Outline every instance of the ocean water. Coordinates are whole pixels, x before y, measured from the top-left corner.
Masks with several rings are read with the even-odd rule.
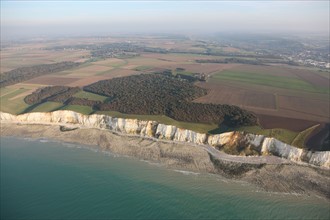
[[[327,200],[313,196],[275,193],[266,193],[246,183],[226,179],[219,176],[208,174],[201,174],[176,170],[168,170],[158,164],[154,164],[127,157],[120,157],[90,147],[61,143],[44,140],[33,140],[1,137],[1,195],[1,219],[136,219],[289,219],[330,219],[330,204]]]

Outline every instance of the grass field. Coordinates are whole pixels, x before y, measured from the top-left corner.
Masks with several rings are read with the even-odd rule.
[[[83,98],[91,100],[100,101],[104,101],[108,98],[105,96],[103,96],[96,94],[84,91],[81,91],[77,93],[72,96],[79,98]]]
[[[318,125],[313,126],[301,132],[295,132],[285,129],[276,128],[272,129],[264,129],[258,126],[240,127],[235,129],[231,128],[223,127],[220,130],[216,124],[206,124],[198,123],[180,122],[163,115],[143,115],[125,114],[114,111],[97,111],[96,114],[106,114],[114,117],[138,119],[141,120],[153,120],[164,124],[176,126],[180,128],[187,129],[202,133],[221,133],[231,131],[243,131],[256,134],[264,135],[268,137],[273,137],[281,141],[294,146],[302,148],[306,147],[304,144],[309,135]],[[29,90],[22,88],[18,89],[12,88],[6,88],[1,90],[2,94],[1,99],[1,111],[8,112],[14,114],[19,114],[29,107],[24,101],[24,96],[11,100],[14,97]],[[64,106],[60,103],[54,102],[45,102],[33,108],[30,112],[48,112],[56,110],[69,110],[78,112],[87,115],[94,113],[94,112],[90,106],[68,105]],[[105,97],[82,91],[76,94],[76,97],[87,98],[94,100],[103,100],[107,98]]]
[[[330,79],[330,71],[315,71],[315,74],[317,74],[324,77],[328,79]]]
[[[296,124],[289,121],[283,120],[278,121],[277,126],[272,126],[273,122],[262,123],[262,127],[271,128],[283,128],[291,130],[302,131],[313,125],[306,121],[314,121],[314,125],[320,122],[329,122],[329,87],[325,86],[328,81],[326,78],[322,79],[316,72],[306,69],[298,69],[283,67],[248,65],[240,65],[224,71],[216,73],[209,78],[206,83],[195,83],[199,86],[209,91],[207,95],[193,101],[203,103],[226,104],[236,105],[261,115],[272,117],[281,117],[295,120],[298,119],[306,122],[307,124],[300,123],[301,128]]]
[[[1,89],[0,106],[0,110],[6,112],[13,114],[19,114],[23,112],[29,105],[24,102],[24,96],[19,97],[14,99],[13,98],[27,91],[29,91],[29,89],[23,88],[10,88],[6,87],[8,88],[3,88]]]
[[[9,93],[14,91],[14,89],[7,87],[4,87],[0,88],[0,97],[5,95]]]
[[[113,117],[125,118],[129,118],[143,120],[150,120],[157,121],[161,123],[169,125],[173,125],[180,128],[191,130],[202,133],[208,133],[208,132],[217,128],[217,124],[211,124],[193,123],[177,121],[173,119],[163,115],[144,115],[124,114],[119,112],[113,111],[97,111],[96,114],[102,114],[109,115]]]
[[[86,77],[98,75],[111,70],[114,68],[110,66],[100,65],[98,65],[94,63],[87,63],[82,65],[77,68],[75,68],[68,70],[65,71],[65,76],[68,77]]]
[[[188,71],[180,71],[174,70],[173,73],[173,75],[181,74],[191,76],[195,73]]]
[[[62,107],[58,110],[69,110],[77,112],[85,115],[89,115],[89,114],[93,113],[93,112],[92,108],[88,106],[72,105],[66,105]]]
[[[307,139],[309,136],[314,130],[315,129],[320,125],[318,124],[316,125],[315,125],[299,133],[294,139],[291,143],[294,147],[295,146],[302,148],[306,148],[305,142],[306,144]]]
[[[6,48],[1,51],[1,72],[3,72],[20,67],[30,66],[34,65],[45,64],[64,61],[77,61],[81,59],[81,57],[88,55],[87,51],[76,50],[72,51],[59,51],[43,50],[46,44],[35,45],[29,44],[31,45],[18,45],[14,47],[10,47]]]
[[[45,102],[37,106],[30,111],[31,112],[49,112],[54,111],[60,109],[63,105],[62,103],[54,102],[53,102],[47,101],[49,102]]]
[[[134,70],[139,71],[143,71],[148,70],[154,68],[151,66],[139,66],[135,68],[134,69]]]
[[[152,41],[148,39],[146,44],[150,44],[156,47],[164,47],[181,49],[190,53],[141,53],[140,56],[132,57],[97,59],[91,60],[75,68],[32,80],[28,84],[26,82],[0,89],[0,110],[14,114],[19,114],[25,111],[36,111],[71,110],[87,115],[95,112],[88,106],[68,105],[64,106],[60,103],[46,102],[35,107],[27,105],[24,101],[25,93],[45,85],[56,83],[60,85],[77,86],[84,86],[97,81],[136,74],[153,69],[170,69],[175,73],[190,75],[194,73],[202,73],[210,74],[211,78],[206,82],[200,83],[200,86],[204,84],[206,89],[209,89],[209,95],[201,98],[201,103],[231,104],[236,105],[259,114],[289,118],[309,120],[318,123],[328,120],[329,110],[329,87],[324,85],[319,79],[329,79],[329,72],[321,72],[314,68],[290,66],[274,66],[237,64],[195,63],[196,59],[223,59],[227,56],[212,56],[194,53],[205,51],[203,47],[196,47],[194,42],[182,42],[174,44],[165,44],[169,40],[164,41],[158,40]],[[90,51],[76,50],[61,50],[57,51],[43,50],[44,47],[53,46],[54,42],[46,43],[19,44],[15,46],[6,48],[1,52],[1,72],[23,66],[64,61],[74,61],[81,62],[84,57],[88,59]],[[286,143],[300,147],[304,147],[305,140],[316,127],[309,125],[296,132],[278,128],[283,127],[291,129],[287,124],[298,125],[284,120],[274,126],[270,126],[265,129],[256,126],[236,128],[239,130],[277,138]],[[135,118],[143,120],[154,120],[162,123],[200,132],[220,131],[224,132],[230,130],[220,130],[217,125],[181,122],[162,115],[132,115],[109,111],[111,112],[96,112],[123,118]],[[73,96],[98,101],[105,101],[106,97],[82,91]],[[92,44],[93,39],[66,39],[55,44],[62,45],[74,45],[78,43]],[[251,53],[246,51],[237,51],[237,48],[224,48],[216,46],[210,49],[220,52],[226,51],[230,52]],[[103,39],[104,43],[120,41],[119,39]],[[94,39],[96,43],[100,43],[99,39]],[[176,71],[180,67],[184,71]]]
[[[128,63],[127,60],[123,59],[115,58],[108,58],[110,59],[102,60],[92,63],[95,65],[100,65],[105,66],[112,67],[116,68],[124,66]]]
[[[270,129],[264,129],[259,126],[245,126],[234,128],[229,128],[226,126],[221,126],[221,127],[210,132],[215,133],[221,133],[233,131],[241,131],[254,134],[262,135],[275,138],[285,143],[289,144],[293,143],[292,142],[299,133],[285,129],[278,128]]]
[[[251,72],[242,72],[227,70],[215,74],[212,78],[218,80],[234,81],[243,83],[260,85],[280,88],[298,90],[307,92],[322,93],[329,93],[329,88],[316,87],[307,82],[297,78],[291,77],[280,76],[276,76],[268,74],[255,73]]]
[[[243,131],[249,133],[257,134],[259,135],[263,135],[267,137],[272,137],[277,139],[283,142],[299,148],[306,148],[306,147],[305,143],[308,137],[315,128],[319,126],[319,124],[317,124],[301,132],[295,132],[290,130],[278,128],[270,129],[264,129],[258,126],[245,126],[237,128],[229,128],[224,126],[213,131],[215,133],[221,133],[231,131]]]

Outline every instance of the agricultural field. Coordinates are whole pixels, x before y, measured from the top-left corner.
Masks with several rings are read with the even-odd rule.
[[[164,124],[177,126],[177,127],[185,129],[191,130],[202,133],[208,133],[214,130],[219,126],[215,124],[198,123],[194,123],[178,121],[164,115],[146,115],[126,114],[115,111],[96,111],[95,114],[103,114],[108,115],[113,117],[126,118],[133,119],[146,120],[157,121]]]
[[[5,89],[1,88],[0,105],[0,110],[6,112],[14,114],[19,114],[23,112],[29,105],[24,102],[23,100],[25,96],[19,96],[22,94],[28,91],[29,91],[29,89],[23,88],[16,88],[10,87],[12,88],[7,88]]]
[[[149,70],[153,68],[152,66],[140,66],[134,67],[134,64],[133,66],[135,71],[142,71]]]
[[[39,86],[40,85],[36,85],[19,83],[17,84],[1,88],[0,89],[0,111],[9,112],[7,113],[15,114],[19,114],[24,112],[24,110],[31,106],[29,105],[24,102],[24,98],[28,95],[35,91]]]
[[[220,129],[214,124],[206,124],[181,122],[162,115],[133,115],[110,111],[105,112],[93,111],[89,106],[64,105],[57,103],[47,102],[34,106],[30,106],[24,102],[24,97],[39,88],[55,85],[76,87],[82,87],[103,80],[159,71],[171,70],[173,74],[179,74],[193,75],[197,73],[204,73],[208,76],[206,82],[198,82],[194,84],[207,90],[208,94],[193,101],[198,103],[231,104],[256,113],[260,123],[260,127],[241,127],[235,129],[275,137],[287,143],[303,147],[309,135],[313,135],[318,124],[320,128],[330,122],[329,97],[329,72],[308,67],[279,65],[251,65],[236,63],[197,63],[196,60],[220,60],[231,57],[204,54],[207,46],[212,53],[236,53],[243,54],[245,59],[256,59],[248,56],[251,52],[228,46],[208,45],[204,42],[197,42],[193,40],[185,39],[155,38],[150,36],[126,38],[140,45],[144,45],[150,48],[158,48],[170,50],[180,50],[181,53],[171,52],[167,53],[147,52],[140,52],[138,56],[124,56],[90,59],[91,51],[84,49],[68,49],[50,50],[46,49],[56,46],[106,44],[123,42],[123,37],[65,39],[54,42],[45,41],[12,45],[1,50],[1,73],[20,67],[31,66],[39,64],[49,64],[64,61],[82,62],[79,66],[59,72],[33,78],[23,82],[0,89],[0,110],[15,114],[32,111],[51,111],[59,109],[66,109],[76,111],[84,114],[103,113],[118,117],[131,118],[137,118],[145,120],[153,120],[200,132],[225,131]],[[74,97],[98,101],[104,101],[106,97],[82,91],[75,94]]]
[[[229,68],[239,65],[237,64],[204,64],[194,63],[194,59],[200,57],[192,54],[166,54],[166,56],[158,56],[158,54],[152,53],[148,53],[146,54],[142,54],[138,57],[118,59],[120,58],[111,58],[93,62],[85,63],[78,67],[53,74],[42,76],[24,82],[29,84],[50,85],[82,86],[84,86],[101,80],[138,74],[142,72],[152,72],[158,69],[170,69],[175,73],[176,68],[181,68],[185,69],[184,73],[188,74],[199,73],[204,73],[209,74]]]
[[[321,75],[316,71],[304,69],[295,69],[291,67],[264,66],[246,65],[240,65],[230,69],[218,72],[211,75],[207,82],[201,82],[196,85],[208,89],[209,93],[205,96],[195,100],[195,102],[220,104],[223,103],[237,105],[248,110],[256,112],[263,128],[283,128],[299,132],[319,123],[324,123],[329,122],[329,80]]]
[[[44,50],[47,44],[43,43],[38,43],[34,44],[27,44],[15,45],[15,46],[2,49],[0,54],[1,64],[0,72],[2,73],[19,67],[23,67],[36,65],[41,64],[48,64],[65,61],[83,62],[85,59],[84,57],[88,56],[88,51],[77,50],[73,51],[56,51]]]
[[[63,77],[55,76],[40,76],[26,81],[23,83],[30,84],[47,85],[67,85],[71,84],[76,81],[80,79],[78,78]]]
[[[229,70],[227,71],[222,71],[213,75],[213,79],[221,81],[233,81],[246,84],[250,84],[267,86],[277,88],[281,88],[306,92],[315,93],[322,93],[326,94],[329,93],[327,82],[319,76],[315,74],[316,76],[315,78],[311,75],[304,74],[304,77],[307,79],[307,75],[309,80],[301,79],[296,77],[280,76],[274,76],[276,75],[257,73],[251,72],[235,71]],[[317,82],[319,78],[321,82],[324,82],[317,85],[316,86],[313,80],[313,83],[309,82],[313,79],[316,79]]]
[[[65,76],[68,77],[88,77],[90,76],[102,74],[104,72],[106,72],[114,68],[108,66],[98,65],[90,64],[92,65],[86,65],[80,68],[77,68],[71,71],[67,71]]]
[[[96,101],[104,101],[108,98],[107,97],[92,93],[84,91],[80,91],[80,92],[74,94],[73,96],[78,98],[82,98]]]
[[[91,107],[87,106],[75,105],[66,105],[62,107],[58,110],[68,110],[77,112],[85,115],[90,115],[88,114],[94,113],[94,112]]]
[[[45,102],[38,105],[29,111],[30,112],[48,112],[55,111],[61,109],[61,108],[63,105],[61,103],[48,101],[49,102]]]
[[[227,129],[224,131],[242,131],[255,134],[264,135],[268,137],[273,137],[283,142],[290,144],[292,144],[292,143],[295,138],[299,133],[300,132],[296,132],[286,129],[279,128],[267,129],[262,128],[259,126],[249,126],[247,127],[242,127],[231,129]]]

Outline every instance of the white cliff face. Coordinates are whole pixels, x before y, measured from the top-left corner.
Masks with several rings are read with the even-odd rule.
[[[242,132],[230,132],[213,135],[209,135],[175,127],[176,126],[161,124],[155,121],[146,121],[134,119],[115,118],[110,116],[93,114],[94,115],[85,115],[71,111],[64,110],[60,111],[40,113],[41,112],[23,114],[16,116],[8,113],[0,112],[0,120],[4,122],[46,124],[70,125],[79,127],[105,129],[120,133],[140,136],[172,141],[185,142],[201,145],[207,144],[214,147],[219,146],[237,144],[241,146],[252,147],[258,151],[263,155],[275,155],[296,162],[303,162],[323,167],[330,168],[330,151],[324,152],[314,152],[308,151],[291,146],[273,138],[267,138],[262,135],[246,134]]]
[[[241,145],[247,146],[251,146],[255,148],[260,148],[261,145],[264,139],[264,136],[262,135],[246,134],[242,132],[228,132],[224,133],[215,135],[210,135],[207,140],[209,145],[214,147],[219,146],[224,146],[222,145],[237,143]]]
[[[206,144],[207,134],[198,133],[193,131],[184,129],[178,128],[175,133],[174,138],[173,140],[181,142],[188,142],[198,144]]]
[[[245,134],[244,136],[246,144],[247,143],[255,147],[259,147],[261,146],[263,142],[265,137],[262,135],[249,134]]]
[[[177,127],[169,125],[162,124],[158,124],[156,132],[156,138],[161,139],[169,140],[173,140],[174,138],[175,132],[176,134]]]
[[[217,146],[221,146],[231,142],[235,140],[233,140],[234,138],[235,132],[227,132],[225,133],[213,135],[209,135],[207,142],[210,146],[216,147]]]
[[[325,167],[330,167],[330,151],[325,151],[327,152],[317,152],[311,153],[313,152],[308,152],[308,163],[318,166]]]
[[[220,135],[209,135],[208,139],[207,141],[208,145],[215,147],[220,145]]]
[[[14,121],[17,116],[13,115],[8,113],[0,112],[0,120],[3,121]]]
[[[303,150],[289,145],[282,142],[276,139],[272,138],[265,138],[264,143],[263,141],[262,151],[260,152],[267,154],[273,154],[290,160],[293,161],[301,162],[301,155],[303,151]]]
[[[234,133],[235,132],[228,132],[226,133],[219,134],[213,135],[209,135],[207,143],[211,146],[215,147],[217,146],[221,146],[232,141],[232,140]]]
[[[262,154],[272,154],[278,156],[297,162],[304,162],[317,166],[325,167],[330,168],[330,153],[329,151],[317,152],[305,151],[307,150],[297,148],[284,143],[276,139],[272,138],[265,138],[264,142],[263,142],[261,150]]]
[[[153,131],[152,132],[153,126],[156,122],[150,121],[146,121],[134,119],[113,118],[111,118],[111,119],[111,125],[110,130],[112,130],[123,133],[128,134],[144,136],[152,137]]]

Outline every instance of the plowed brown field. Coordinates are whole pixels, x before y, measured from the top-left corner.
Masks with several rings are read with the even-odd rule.
[[[72,83],[80,79],[78,78],[61,77],[45,76],[40,76],[42,77],[37,77],[24,82],[26,84],[33,84],[50,85],[67,85]]]
[[[220,86],[216,83],[198,83],[197,85],[203,88],[208,89],[208,94],[195,100],[195,102],[207,103],[222,104],[228,104],[237,105],[242,107],[246,107],[248,106],[260,108],[271,109],[276,109],[276,103],[275,96],[270,93],[261,93],[254,90],[243,89],[235,87],[222,85]]]
[[[164,65],[160,67],[168,69],[184,68],[186,71],[194,73],[201,73],[210,74],[214,72],[218,72],[221,71],[235,67],[239,66],[241,64],[218,64],[214,63],[202,64],[195,63],[191,64],[182,64]]]
[[[261,114],[257,114],[260,123],[262,127],[266,129],[275,128],[285,128],[294,131],[299,132],[308,128],[316,124],[318,124],[314,121],[312,121],[300,119],[291,118],[278,116],[265,115]]]
[[[324,93],[316,93],[279,88],[271,86],[243,83],[232,81],[213,80],[211,76],[207,82],[199,82],[195,84],[209,90],[208,94],[195,100],[195,102],[221,104],[229,104],[236,105],[256,113],[260,118],[261,125],[265,128],[284,128],[296,131],[301,131],[313,125],[330,121],[330,109],[329,94]],[[307,82],[316,87],[327,87],[330,81],[314,71],[284,67],[278,67],[243,65],[239,65],[231,68],[230,70],[247,73],[270,74],[270,75],[297,78]]]
[[[69,86],[85,86],[96,82],[102,80],[110,79],[114,78],[127,76],[137,74],[139,74],[139,72],[133,70],[125,69],[114,69],[116,70],[111,70],[109,73],[98,76],[94,76],[81,78],[80,79],[69,84]]]
[[[299,71],[299,73],[296,73],[296,75],[305,81],[306,81],[313,85],[317,87],[319,86],[324,87],[328,87],[328,89],[330,84],[328,79],[318,74],[309,72],[302,70],[304,71]]]

